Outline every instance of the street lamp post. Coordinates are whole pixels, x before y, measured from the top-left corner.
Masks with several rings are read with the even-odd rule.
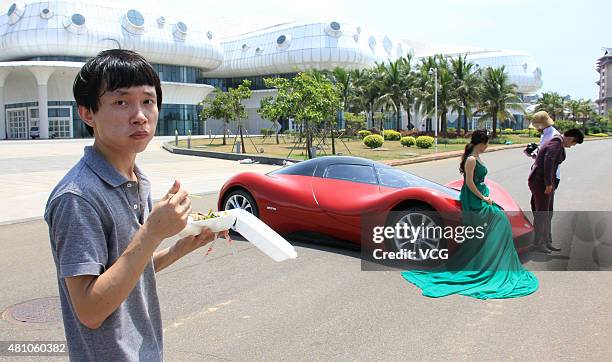
[[[430,68],[429,73],[429,75],[433,75],[434,77],[434,107],[435,127],[435,147],[437,152],[438,142],[438,93],[437,68]]]

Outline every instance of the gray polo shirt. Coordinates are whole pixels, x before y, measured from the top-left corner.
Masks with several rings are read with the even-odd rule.
[[[135,171],[139,182],[129,182],[91,146],[85,148],[84,156],[67,174],[52,192],[45,209],[45,219],[49,226],[51,248],[56,267],[64,326],[71,360],[104,361],[163,361],[162,328],[153,261],[148,264],[135,287],[124,302],[96,329],[91,329],[80,323],[71,302],[64,278],[82,275],[99,275],[112,266],[125,250],[136,232],[147,217],[152,207],[149,181],[136,166]]]

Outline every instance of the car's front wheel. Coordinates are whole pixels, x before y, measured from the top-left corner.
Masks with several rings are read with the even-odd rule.
[[[251,194],[246,191],[241,189],[236,190],[232,191],[226,196],[224,200],[223,205],[224,210],[238,209],[242,209],[252,214],[257,217],[259,216],[257,204]]]
[[[402,230],[401,234],[395,233],[394,237],[386,239],[386,245],[389,251],[397,252],[403,249],[412,255],[411,260],[418,262],[424,262],[437,264],[441,262],[440,257],[441,250],[445,254],[446,245],[446,241],[443,237],[443,224],[436,212],[428,208],[419,206],[414,206],[401,211],[394,211],[390,216],[388,226],[391,226],[397,230]],[[413,231],[417,231],[416,235]],[[405,234],[403,230],[407,231]]]

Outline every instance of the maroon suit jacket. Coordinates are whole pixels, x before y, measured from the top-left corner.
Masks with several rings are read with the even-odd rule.
[[[563,144],[563,139],[561,135],[556,135],[539,148],[536,159],[532,167],[529,177],[529,182],[535,182],[542,183],[546,186],[554,185],[555,176],[558,165],[564,161],[566,156]]]

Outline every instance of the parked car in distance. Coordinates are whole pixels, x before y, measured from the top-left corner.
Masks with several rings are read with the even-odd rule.
[[[40,132],[39,127],[31,127],[30,130],[30,136],[33,140],[34,139],[40,138]]]

